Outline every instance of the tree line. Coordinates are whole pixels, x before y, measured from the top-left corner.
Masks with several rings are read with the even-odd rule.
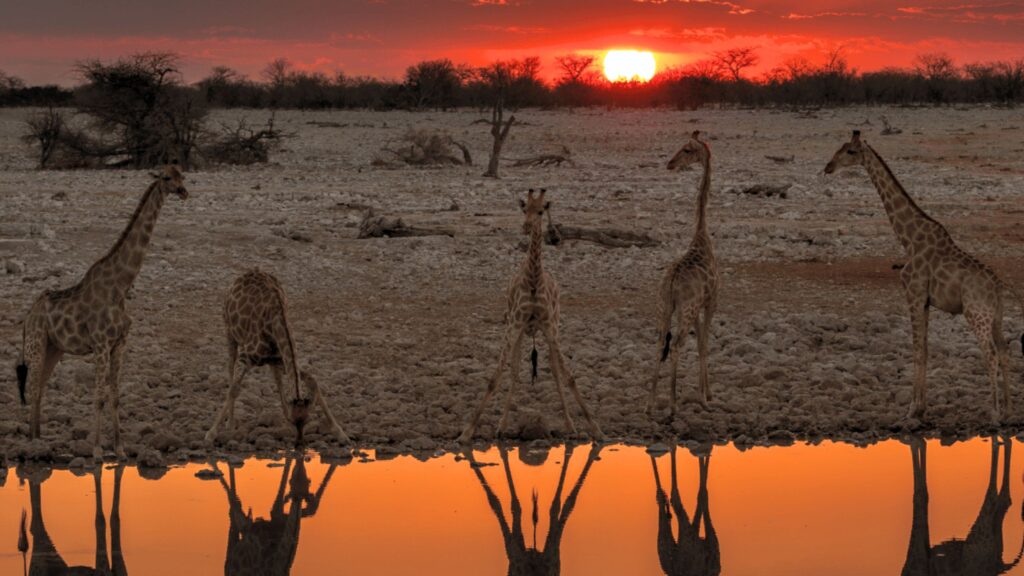
[[[554,59],[555,80],[547,81],[542,77],[543,66],[539,57],[501,61],[478,67],[455,63],[449,59],[425,60],[409,66],[400,80],[303,71],[284,58],[271,61],[254,80],[228,67],[215,67],[207,77],[182,89],[192,90],[205,107],[230,108],[307,109],[348,108],[371,109],[415,109],[492,108],[495,78],[502,77],[504,107],[574,107],[578,106],[695,108],[711,104],[746,106],[808,106],[897,104],[994,103],[1010,105],[1024,101],[1024,59],[957,64],[949,55],[936,53],[918,55],[912,67],[861,72],[850,66],[841,48],[828,52],[819,64],[795,57],[755,78],[747,73],[760,62],[754,48],[737,48],[716,53],[687,66],[662,70],[649,81],[608,82],[599,70],[594,56],[569,54]],[[70,90],[52,86],[30,86],[0,71],[0,106],[67,106],[89,91],[90,78],[83,74],[84,84]]]

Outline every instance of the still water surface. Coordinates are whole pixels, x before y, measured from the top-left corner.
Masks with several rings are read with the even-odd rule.
[[[696,455],[683,448],[653,456],[640,447],[558,447],[546,452],[495,448],[461,460],[450,454],[424,462],[406,457],[337,466],[312,460],[247,460],[243,466],[193,464],[169,470],[158,480],[142,478],[136,469],[112,466],[79,476],[63,470],[12,470],[0,490],[0,574],[63,574],[68,566],[100,567],[95,573],[151,575],[259,574],[462,575],[513,574],[618,575],[678,574],[771,575],[1024,574],[1018,562],[1024,537],[1022,516],[1024,452],[1019,443],[980,439],[944,446],[936,441],[885,442],[866,448],[831,443],[739,450],[730,445]],[[27,553],[17,551],[21,510],[27,511]],[[195,474],[215,467],[223,476],[203,479]]]

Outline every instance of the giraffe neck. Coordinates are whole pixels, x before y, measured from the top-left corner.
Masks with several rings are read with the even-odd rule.
[[[543,232],[540,218],[537,218],[536,222],[532,223],[530,229],[530,236],[527,259],[525,263],[524,271],[525,278],[528,284],[532,289],[536,289],[543,271],[542,268],[542,254]]]
[[[711,174],[710,151],[707,145],[701,142],[705,149],[705,153],[702,160],[703,172],[702,178],[700,183],[696,211],[696,224],[694,236],[694,240],[709,240],[709,236],[707,226],[707,207],[709,199],[710,183]]]
[[[114,299],[124,298],[139,273],[158,216],[166,195],[160,191],[155,181],[146,191],[127,226],[115,244],[108,253],[90,268],[82,283],[101,283],[111,290]]]
[[[864,145],[863,163],[880,196],[896,236],[907,252],[911,252],[922,240],[916,231],[938,224],[918,206],[901,185],[883,159],[869,145]]]

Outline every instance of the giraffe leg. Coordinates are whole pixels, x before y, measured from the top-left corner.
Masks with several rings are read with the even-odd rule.
[[[237,358],[237,354],[233,354],[234,360],[229,369],[229,385],[225,402],[215,419],[211,428],[206,434],[205,439],[207,443],[212,443],[215,439],[222,423],[227,416],[229,419],[229,426],[234,428],[234,404],[237,398],[240,393],[242,381],[249,369],[249,365]]]
[[[96,461],[102,461],[103,454],[102,445],[102,418],[103,396],[108,383],[108,378],[111,359],[111,349],[105,349],[95,353],[94,357],[95,367],[95,380],[93,393],[94,399],[94,408],[95,426],[93,442],[93,456]]]
[[[1011,399],[1008,381],[1008,347],[1003,335],[1001,314],[996,314],[993,319],[991,327],[992,336],[992,340],[994,344],[999,366],[1001,390],[1003,403],[1002,408],[1004,416],[1012,411]]]
[[[671,396],[670,419],[674,420],[676,415],[677,405],[677,390],[678,370],[682,349],[685,343],[685,340],[691,327],[696,327],[699,335],[699,327],[695,326],[698,315],[697,307],[688,307],[680,308],[678,324],[678,336],[672,346],[671,353],[671,371],[670,386]]]
[[[125,350],[125,340],[121,340],[115,344],[111,351],[110,358],[110,364],[108,378],[108,389],[110,396],[109,400],[111,409],[115,451],[119,460],[125,460],[126,457],[120,432],[119,409],[119,395],[120,373],[123,363],[123,358]]]
[[[657,351],[649,389],[649,396],[645,409],[645,413],[649,418],[652,414],[656,403],[656,394],[661,365],[667,358],[672,340],[671,329],[671,318],[673,311],[672,293],[667,292],[663,282],[658,306]],[[668,286],[671,287],[671,281]]]
[[[307,389],[311,397],[315,398],[315,402],[320,408],[334,430],[336,437],[342,445],[351,444],[351,440],[345,432],[332,413],[315,379],[303,373],[302,376]]]
[[[992,421],[998,423],[1004,414],[1001,408],[999,393],[999,361],[992,332],[992,315],[990,311],[977,307],[966,309],[964,315],[972,333],[977,339],[983,354],[984,360],[988,369],[991,388],[992,402]]]
[[[603,441],[604,435],[600,427],[593,419],[579,391],[574,378],[566,363],[564,356],[561,351],[558,339],[557,329],[550,323],[545,329],[545,334],[548,341],[549,353],[552,358],[552,365],[557,365],[559,372],[573,394],[575,399],[581,410],[581,411],[591,430],[592,441]]]
[[[291,417],[289,409],[289,403],[287,399],[283,377],[283,367],[280,365],[274,364],[270,366],[275,383],[276,388],[281,401],[281,405],[285,421],[290,421]]]
[[[510,325],[506,331],[506,342],[500,354],[497,365],[483,397],[474,412],[469,422],[457,440],[460,443],[467,443],[471,440],[483,411],[495,392],[500,380],[501,375],[506,366],[514,341],[519,338],[524,330],[524,326],[518,325]]]
[[[497,435],[501,436],[505,428],[507,421],[507,417],[512,401],[514,395],[520,383],[520,370],[522,358],[521,353],[521,346],[526,331],[521,331],[514,341],[508,361],[509,362],[510,382],[506,395],[502,414],[498,424]]]
[[[912,401],[907,414],[907,418],[917,418],[924,415],[926,408],[926,385],[928,346],[928,328],[929,312],[927,306],[927,296],[918,298],[914,297],[910,299],[914,351],[915,371],[915,376]]]
[[[25,320],[26,326],[24,336],[24,347],[22,351],[22,361],[27,370],[26,387],[25,391],[21,393],[23,403],[27,392],[30,405],[30,436],[33,440],[39,437],[41,424],[41,406],[46,380],[44,368],[50,347],[46,333],[35,326],[36,322],[30,324],[31,316]]]
[[[708,342],[711,325],[711,313],[709,309],[705,308],[703,315],[696,324],[697,329],[699,362],[700,366],[699,379],[699,389],[701,405],[706,409],[711,397],[709,388],[708,367]]]
[[[565,396],[566,378],[562,367],[549,343],[548,348],[548,359],[559,396],[566,428],[568,433],[573,436],[577,435],[577,430],[574,423],[568,408],[568,404]]]
[[[29,382],[32,398],[30,425],[31,438],[38,438],[40,434],[42,401],[45,393],[46,384],[63,355],[61,351],[45,340],[41,348],[43,352],[41,361],[34,358],[26,358],[29,368]]]

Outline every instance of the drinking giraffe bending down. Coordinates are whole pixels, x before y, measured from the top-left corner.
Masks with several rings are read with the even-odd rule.
[[[270,365],[281,401],[285,419],[290,421],[297,429],[297,443],[301,441],[311,401],[319,405],[340,443],[349,444],[350,440],[331,412],[314,377],[307,371],[300,369],[288,320],[285,294],[278,280],[271,274],[257,270],[252,270],[237,278],[230,288],[224,307],[224,319],[228,340],[229,362],[229,375],[226,399],[205,438],[209,444],[214,441],[225,418],[230,428],[234,426],[234,405],[240,393],[243,379],[252,367]],[[301,398],[300,381],[305,387],[310,397]],[[282,376],[286,374],[290,381],[287,386]],[[293,395],[289,403],[288,396],[290,391]]]

